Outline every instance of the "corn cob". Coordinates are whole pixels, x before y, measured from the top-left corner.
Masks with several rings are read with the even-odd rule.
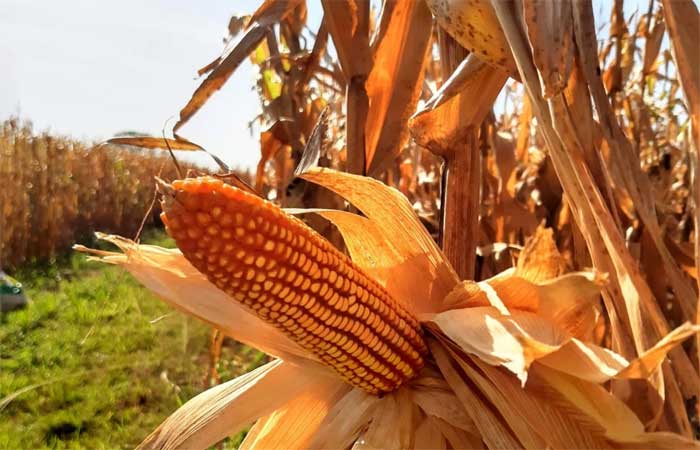
[[[418,321],[388,294],[386,290],[366,274],[347,257],[301,221],[287,214],[271,203],[210,176],[176,181],[165,187],[162,218],[167,230],[187,259],[215,285],[244,305],[261,319],[273,325],[332,368],[347,382],[372,394],[380,394],[392,391],[414,376],[424,363],[423,356],[428,352]]]

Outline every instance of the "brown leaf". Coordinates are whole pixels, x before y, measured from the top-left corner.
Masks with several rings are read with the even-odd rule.
[[[121,137],[111,138],[105,142],[109,144],[134,146],[151,149],[168,149],[186,151],[199,151],[204,150],[200,146],[189,141],[184,140],[170,139],[158,137],[142,136],[137,137]]]
[[[528,238],[518,260],[515,274],[531,282],[535,283],[547,281],[562,275],[566,269],[566,262],[559,252],[553,237],[553,230],[540,225],[537,229],[534,235]]]
[[[646,38],[644,50],[644,57],[642,69],[642,73],[646,75],[652,72],[655,63],[658,57],[663,38],[665,34],[665,23],[658,20]]]
[[[471,54],[457,69],[422,109],[415,113],[409,122],[410,131],[417,144],[425,147],[435,154],[449,158],[457,143],[463,141],[470,128],[479,124],[490,110],[508,75],[504,71],[484,63]]]
[[[572,64],[574,51],[573,38],[573,22],[571,12],[571,1],[534,0],[523,2],[524,10],[524,18],[528,35],[532,46],[535,65],[540,71],[545,97],[550,97],[563,90],[568,80]]]
[[[271,25],[285,18],[296,8],[303,3],[303,0],[264,0],[263,4],[256,10],[250,18],[246,26],[246,29],[250,29],[251,25],[254,23],[264,27]]]
[[[424,2],[414,1],[398,2],[391,12],[390,16],[381,18],[382,22],[389,21],[386,32],[377,45],[373,66],[366,83],[366,88],[369,99],[369,109],[367,115],[365,130],[365,162],[367,172],[370,176],[380,174],[396,157],[406,144],[408,137],[407,123],[417,104],[422,87],[425,64],[427,60],[432,27],[432,17]]]
[[[367,6],[362,4],[367,0],[322,0],[325,21],[337,52],[338,60],[347,81],[356,75],[367,74],[371,65],[371,56],[369,46],[368,30],[360,25],[364,22],[360,16]]]
[[[331,387],[338,387],[339,381],[281,360],[275,360],[254,371],[205,391],[189,401],[174,413],[141,443],[139,449],[208,448],[253,421],[287,404],[312,389]],[[295,380],[290,386],[289,379]]]
[[[268,26],[283,19],[287,14],[291,13],[301,0],[267,0],[255,13],[249,24],[256,22],[258,24],[248,30],[239,42],[220,62],[194,92],[190,100],[180,112],[180,117],[173,129],[174,133],[185,124],[207,101],[215,92],[219,90],[243,61],[247,55],[253,51],[265,37],[267,33]],[[211,69],[211,64],[202,69]]]
[[[285,135],[284,125],[281,121],[277,121],[267,130],[260,133],[260,144],[261,156],[256,169],[255,189],[262,192],[264,183],[265,169],[267,162],[274,158],[278,151],[284,147],[284,141],[281,135]]]
[[[471,52],[476,54],[480,59],[500,68],[510,74],[516,74],[516,67],[508,44],[492,7],[488,0],[474,0],[470,1],[458,0],[427,0],[427,3],[440,26],[444,28],[454,39]]]
[[[696,151],[700,151],[700,52],[698,52],[698,42],[700,42],[700,16],[696,4],[691,0],[663,0],[663,7],[664,15],[671,39],[674,58],[683,90],[694,124],[694,136]]]
[[[415,314],[435,312],[439,307],[443,299],[458,281],[455,272],[446,262],[441,252],[416,215],[411,205],[401,193],[372,178],[358,176],[326,169],[315,169],[302,175],[304,179],[321,185],[339,194],[356,207],[373,223],[385,244],[378,251],[385,252],[378,261],[394,261],[387,283],[397,285],[409,297],[405,300]],[[377,240],[376,236],[369,241]]]

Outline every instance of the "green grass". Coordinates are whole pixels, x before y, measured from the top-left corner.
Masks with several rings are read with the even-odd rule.
[[[86,260],[83,255],[73,254],[49,266],[26,268],[15,275],[24,285],[31,303],[26,309],[0,315],[0,448],[16,449],[41,448],[132,448],[179,406],[205,388],[204,381],[207,370],[210,328],[170,308],[150,294],[122,269]],[[227,342],[219,368],[223,381],[253,368],[263,361],[263,354],[236,343]],[[172,242],[161,234],[152,234],[145,242],[172,247]],[[240,439],[240,435],[231,439],[226,446],[234,446]]]

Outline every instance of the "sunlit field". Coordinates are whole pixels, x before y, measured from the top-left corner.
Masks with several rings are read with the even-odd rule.
[[[0,29],[26,29],[27,36],[11,33],[12,58],[22,62],[6,74],[8,87],[35,79],[29,54],[37,36],[71,45],[84,89],[72,78],[51,76],[35,90],[17,89],[0,111],[0,241],[0,448],[279,449],[653,449],[700,449],[700,206],[700,14],[695,0],[515,0],[383,0],[245,0],[236,14],[222,16],[219,2],[194,10],[191,4],[110,7],[68,34],[68,24],[96,12],[91,8],[13,5],[15,24],[0,18]],[[129,7],[137,21],[124,24],[123,39],[103,39]],[[90,66],[98,43],[114,70]],[[49,113],[64,91],[75,92],[62,114]],[[108,117],[117,122],[108,129],[96,120]],[[93,82],[111,86],[91,95]],[[208,35],[218,23],[223,41]]]

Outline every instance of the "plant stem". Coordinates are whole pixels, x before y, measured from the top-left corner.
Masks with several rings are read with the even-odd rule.
[[[442,245],[445,255],[462,279],[474,279],[476,246],[478,241],[481,171],[480,153],[478,147],[477,129],[470,129],[464,142],[456,147],[452,157],[446,160],[444,172],[445,181],[444,185],[445,189],[444,202],[442,209],[443,218],[441,226]]]

